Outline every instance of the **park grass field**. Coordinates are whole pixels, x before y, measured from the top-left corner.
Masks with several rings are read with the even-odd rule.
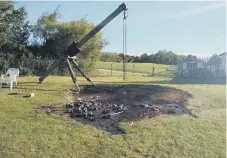
[[[36,113],[36,109],[37,105],[62,104],[74,100],[69,94],[69,89],[74,87],[70,77],[51,76],[46,79],[42,85],[37,84],[38,77],[18,77],[18,87],[11,91],[7,88],[0,88],[0,157],[18,158],[23,157],[46,157],[62,158],[65,157],[101,157],[105,158],[122,157],[131,157],[176,158],[196,158],[200,157],[205,158],[220,158],[225,157],[226,149],[226,93],[226,85],[220,84],[171,84],[171,78],[166,78],[142,76],[128,76],[126,80],[122,81],[122,76],[105,76],[104,73],[101,77],[92,77],[92,80],[99,84],[106,83],[112,84],[119,83],[126,84],[130,83],[143,84],[158,84],[178,88],[186,91],[194,97],[188,101],[188,107],[198,118],[186,116],[178,116],[178,117],[163,115],[154,118],[146,119],[136,122],[132,125],[128,122],[121,123],[121,127],[125,129],[129,134],[123,135],[110,135],[91,126],[80,123],[65,117],[52,114],[48,115],[45,113]],[[33,92],[36,94],[33,98],[23,98],[23,96]],[[82,78],[78,78],[79,85],[88,83]],[[9,95],[9,93],[19,93],[16,95]]]
[[[129,72],[142,73],[150,74],[152,73],[152,69],[154,66],[156,74],[157,73],[161,73],[164,72],[168,69],[170,70],[174,69],[175,66],[165,65],[161,64],[147,63],[126,63],[126,70]],[[122,71],[123,69],[123,63],[111,62],[97,62],[96,64],[96,68],[100,69],[111,70],[111,63],[112,65],[112,70],[118,71]]]

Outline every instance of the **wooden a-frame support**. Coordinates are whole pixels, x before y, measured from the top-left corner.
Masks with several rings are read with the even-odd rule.
[[[72,67],[70,63],[70,61],[74,64],[75,68],[80,72],[83,77],[85,77],[86,80],[92,83],[92,85],[96,86],[90,79],[90,78],[85,75],[79,67],[78,63],[75,61],[76,57],[69,57],[65,60],[67,60],[68,67],[71,78],[76,87],[77,91],[80,92],[80,89],[77,83],[76,78],[72,69]]]

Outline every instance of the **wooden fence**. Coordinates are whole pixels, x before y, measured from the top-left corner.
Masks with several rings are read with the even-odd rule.
[[[176,71],[176,65],[163,65],[151,63],[131,63],[127,63],[126,70],[126,75],[135,75],[142,76],[140,75],[146,76],[144,75],[151,76],[166,76],[168,77],[173,75]],[[103,74],[104,73],[106,74],[104,75],[115,76],[119,76],[123,75],[123,67],[121,64],[117,63],[110,63],[108,62],[103,65],[96,65],[95,72],[94,70],[92,76],[98,76]]]

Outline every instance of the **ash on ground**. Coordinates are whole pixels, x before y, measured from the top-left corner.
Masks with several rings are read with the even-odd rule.
[[[154,85],[100,85],[96,87],[90,86],[86,86],[82,87],[80,93],[71,93],[76,97],[76,101],[72,103],[69,103],[63,106],[64,112],[68,114],[72,118],[83,123],[89,124],[94,126],[98,128],[109,132],[113,134],[125,134],[126,132],[118,126],[120,122],[136,121],[145,118],[149,118],[154,117],[158,115],[164,114],[175,115],[190,115],[195,116],[184,106],[188,98],[193,97],[189,94],[181,90],[173,88]],[[42,107],[44,109],[49,113],[58,111],[52,106],[46,108]]]

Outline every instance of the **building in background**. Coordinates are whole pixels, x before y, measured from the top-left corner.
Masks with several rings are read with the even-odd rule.
[[[226,52],[223,53],[219,55],[221,58],[221,63],[220,66],[221,64],[220,69],[223,70],[223,73],[226,74]]]
[[[226,52],[223,53],[217,56],[216,54],[210,57],[199,58],[195,56],[190,55],[188,56],[180,62],[178,64],[177,68],[177,72],[178,76],[191,77],[225,77],[226,75]]]

